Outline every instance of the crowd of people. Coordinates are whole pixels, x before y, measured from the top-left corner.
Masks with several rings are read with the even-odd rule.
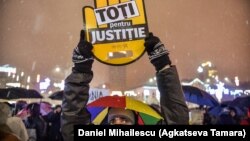
[[[51,104],[46,102],[36,103],[32,103],[28,104],[24,101],[18,101],[15,106],[6,102],[0,102],[0,137],[1,141],[57,141],[63,141],[61,130],[61,126],[60,119],[62,109],[60,104],[50,108]],[[214,107],[206,107],[200,106],[200,107],[189,109],[189,125],[245,125],[250,126],[250,108],[247,109],[246,114],[242,115],[234,108],[230,107],[225,107],[221,113],[216,116],[208,112]],[[134,116],[132,112],[121,109],[110,109],[109,114],[108,120],[111,125],[122,121],[115,118],[118,113],[125,116],[131,118],[127,124],[135,124]],[[159,112],[161,111],[160,105],[155,103],[151,103],[152,108]]]
[[[0,123],[0,137],[1,141],[57,141],[63,141],[61,134],[60,127],[60,125],[61,105],[56,105],[55,107],[51,107],[51,110],[46,113],[42,112],[45,110],[41,107],[41,105],[46,104],[51,105],[48,103],[32,103],[28,104],[22,101],[23,102],[17,102],[15,106],[7,102],[1,102],[0,105],[1,109],[0,110]]]
[[[214,110],[213,108],[219,108],[217,107],[203,107],[202,106],[195,108],[191,108],[189,109],[190,117],[190,125],[249,125],[250,123],[250,107],[247,109],[243,110],[240,112],[236,110],[238,108],[228,106],[224,107],[219,110],[220,109],[216,109],[217,110],[215,114],[211,111]]]

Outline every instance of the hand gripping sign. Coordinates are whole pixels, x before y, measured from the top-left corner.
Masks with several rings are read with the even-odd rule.
[[[144,44],[144,39],[148,34],[148,29],[145,9],[144,0],[95,0],[94,8],[89,6],[83,7],[83,14],[84,28],[86,32],[86,36],[88,41],[92,43],[94,47],[93,52],[96,59],[103,63],[110,65],[125,65],[131,63],[135,61],[141,57],[145,51]]]

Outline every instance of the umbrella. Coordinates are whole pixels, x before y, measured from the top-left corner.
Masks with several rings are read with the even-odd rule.
[[[17,99],[23,94],[20,92],[14,91],[7,89],[0,89],[0,99]]]
[[[233,109],[236,113],[238,116],[242,116],[246,115],[246,112],[240,108],[238,107],[229,107],[221,104],[221,105],[215,107],[211,107],[208,112],[209,114],[215,116],[219,116],[224,113],[227,113],[231,110],[229,109]]]
[[[43,96],[37,91],[32,89],[28,89],[30,90],[27,90],[27,96],[26,94],[27,97],[25,98],[43,98]]]
[[[223,106],[227,106],[233,101],[223,101],[219,104]]]
[[[22,88],[12,87],[14,88],[0,89],[0,99],[13,99],[28,98],[43,98],[43,97],[40,93],[35,90],[30,90],[23,88]]]
[[[186,101],[200,105],[204,105],[214,107],[219,105],[219,102],[213,97],[208,93],[205,91],[193,86],[182,86],[185,98]]]
[[[248,109],[246,108],[250,107],[250,96],[243,96],[235,98],[232,102],[229,103],[229,106],[234,106],[239,107],[243,109]]]
[[[50,99],[55,100],[62,100],[63,98],[63,92],[64,92],[62,89],[61,91],[57,91],[53,93],[49,96]]]
[[[123,108],[135,111],[138,118],[138,124],[141,125],[153,125],[155,124],[162,119],[163,119],[160,114],[159,114],[148,105],[142,102],[129,97],[123,96],[104,96],[106,97],[102,97],[88,104],[87,107],[89,111],[91,114],[91,120],[93,124],[97,124],[98,125],[102,123],[108,112],[108,110],[110,107],[117,108]]]

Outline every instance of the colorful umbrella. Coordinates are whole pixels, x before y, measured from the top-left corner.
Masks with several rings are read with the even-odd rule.
[[[97,100],[90,103],[87,106],[88,109],[91,114],[91,119],[92,123],[98,125],[102,123],[108,112],[109,107],[118,108],[123,108],[135,111],[138,118],[138,124],[141,125],[153,125],[157,123],[159,121],[163,119],[160,114],[159,114],[148,105],[142,102],[129,97],[123,96],[108,96],[97,99]]]

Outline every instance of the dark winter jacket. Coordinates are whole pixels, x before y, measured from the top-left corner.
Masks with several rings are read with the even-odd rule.
[[[31,117],[26,117],[28,118],[24,120],[24,123],[27,129],[35,129],[36,131],[36,133],[37,141],[44,141],[46,138],[46,134],[47,126],[46,122],[43,118],[42,116],[29,116]]]
[[[162,71],[156,74],[158,88],[160,92],[160,96],[161,114],[163,118],[164,118],[168,125],[177,124],[188,124],[189,122],[189,116],[188,112],[189,112],[188,108],[185,102],[184,96],[180,82],[176,67],[172,65],[172,67]]]
[[[88,91],[89,93],[89,84],[93,77],[93,73],[81,73],[73,72],[66,78],[65,83],[64,96],[62,106],[62,132],[63,134],[68,132],[73,134],[73,124],[91,124],[90,115],[86,108],[89,96]],[[159,89],[161,98],[160,97],[161,110],[161,114],[167,124],[188,124],[189,120],[188,113],[188,109],[185,102],[183,93],[182,89],[177,72],[176,68],[177,67],[173,66],[160,72],[156,73],[158,88]]]

